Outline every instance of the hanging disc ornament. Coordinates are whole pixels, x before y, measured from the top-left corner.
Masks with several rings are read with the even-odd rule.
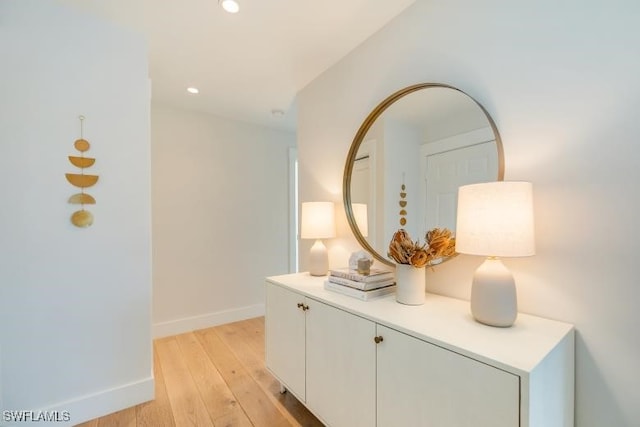
[[[80,210],[73,213],[71,218],[71,222],[76,226],[82,228],[90,227],[93,223],[93,215],[91,212],[84,210]]]

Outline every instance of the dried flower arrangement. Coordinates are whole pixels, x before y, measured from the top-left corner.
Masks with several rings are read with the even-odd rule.
[[[428,265],[433,265],[433,261],[447,257],[455,256],[455,239],[452,235],[452,232],[446,228],[443,229],[435,228],[427,232],[425,238],[426,243],[421,245],[418,239],[414,242],[403,228],[395,232],[389,245],[388,256],[396,262],[400,264],[408,264],[419,268]],[[405,226],[407,222],[406,217],[407,213],[406,208],[407,204],[406,197],[406,187],[404,183],[401,185],[400,200],[400,225]]]
[[[452,235],[451,231],[447,229],[434,228],[426,233],[425,239],[426,243],[420,245],[419,240],[413,241],[404,229],[400,229],[394,233],[389,246],[388,256],[396,262],[400,264],[409,264],[418,268],[429,265],[433,265],[433,261],[455,255],[455,239]]]

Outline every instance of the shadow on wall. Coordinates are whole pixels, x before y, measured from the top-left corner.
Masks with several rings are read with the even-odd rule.
[[[630,420],[625,420],[623,415],[624,411],[614,397],[615,394],[608,384],[605,373],[601,371],[597,362],[588,348],[583,336],[580,331],[576,330],[576,362],[575,367],[576,371],[575,378],[576,402],[592,408],[589,412],[591,417],[589,420],[583,420],[579,417],[583,411],[576,411],[575,426],[585,425],[604,426],[631,426],[636,425]],[[596,395],[592,393],[586,394],[582,397],[580,390],[599,390],[597,401],[588,401],[586,400]],[[610,408],[617,408],[612,412]],[[595,415],[599,419],[592,419]]]

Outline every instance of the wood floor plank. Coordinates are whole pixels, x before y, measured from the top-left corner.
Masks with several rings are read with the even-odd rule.
[[[210,417],[216,427],[228,426],[241,427],[251,427],[252,425],[247,416],[217,369],[213,364],[194,333],[175,336],[189,370],[208,411]]]
[[[181,427],[194,426],[213,427],[213,423],[203,402],[196,385],[183,358],[178,344],[175,338],[156,340],[156,346],[161,364],[169,400],[170,401],[176,425]]]
[[[226,344],[222,341],[214,328],[196,331],[196,335],[212,361],[245,411],[254,426],[259,427],[269,427],[290,426],[291,424],[288,420],[273,404],[271,400],[251,376],[243,365],[235,356]]]
[[[275,379],[267,372],[262,359],[258,359],[255,352],[249,342],[245,332],[236,324],[220,325],[214,328],[220,338],[238,360],[245,368],[247,372],[263,390],[268,390],[267,382],[271,381],[275,382]],[[267,392],[268,397],[274,397],[269,393]],[[276,403],[277,399],[271,399]]]
[[[260,317],[256,318],[253,318],[239,324],[245,333],[248,341],[254,351],[263,362],[265,359],[265,332],[264,317]]]
[[[106,416],[99,419],[97,425],[99,427],[136,427],[136,411],[134,406],[129,408],[125,409]]]
[[[220,337],[238,359],[276,407],[289,421],[293,426],[322,426],[321,422],[303,405],[290,393],[280,394],[280,384],[267,370],[264,363],[264,322],[250,320],[218,326],[214,328]]]
[[[98,425],[99,418],[97,418],[80,424],[75,425],[75,427],[97,427]]]
[[[137,427],[176,427],[170,402],[168,397],[163,375],[161,362],[156,349],[156,345],[154,342],[154,350],[153,354],[155,387],[155,395],[154,400],[136,406],[136,415]]]
[[[264,354],[256,344],[251,342],[253,338],[250,333],[239,325],[235,324],[222,325],[215,328],[219,336],[243,365],[249,373],[263,388],[268,390],[271,383],[276,384],[277,382],[273,376],[266,370],[263,357],[260,353]],[[279,384],[276,389],[279,390]]]

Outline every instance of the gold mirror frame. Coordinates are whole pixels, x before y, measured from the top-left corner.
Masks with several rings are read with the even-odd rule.
[[[343,178],[343,201],[348,222],[351,229],[356,239],[362,247],[372,255],[377,260],[389,266],[394,266],[394,263],[376,251],[369,243],[362,234],[356,223],[355,217],[353,212],[351,198],[351,181],[353,168],[360,146],[369,130],[378,117],[389,107],[394,103],[405,96],[417,91],[430,88],[446,88],[454,90],[463,94],[470,98],[481,110],[484,114],[494,134],[498,158],[498,172],[497,181],[502,181],[504,178],[504,156],[503,147],[500,135],[495,123],[485,108],[476,100],[465,92],[455,87],[449,85],[436,83],[422,83],[409,86],[394,93],[381,102],[366,118],[358,130],[351,145],[346,161]]]

